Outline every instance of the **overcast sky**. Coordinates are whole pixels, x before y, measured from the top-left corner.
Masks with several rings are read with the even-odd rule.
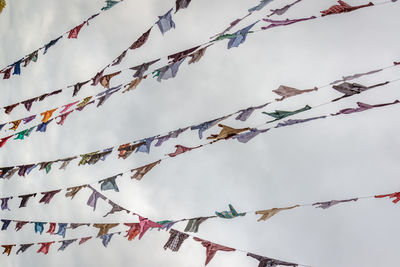
[[[302,89],[325,85],[344,76],[385,67],[400,59],[398,30],[400,26],[398,3],[389,3],[341,15],[331,16],[251,34],[242,46],[227,50],[227,41],[219,42],[208,49],[203,59],[195,64],[183,63],[176,78],[159,83],[153,78],[146,79],[135,91],[113,95],[100,109],[92,106],[81,112],[73,112],[62,127],[51,124],[45,134],[34,133],[24,141],[7,143],[0,151],[0,166],[19,165],[56,159],[93,151],[166,132],[219,117],[247,107],[259,105],[277,98],[272,91],[282,84]],[[213,215],[215,211],[226,210],[230,202],[239,212],[394,192],[399,191],[399,124],[400,104],[388,107],[271,130],[246,144],[231,140],[219,142],[163,162],[146,175],[142,181],[131,180],[128,175],[118,179],[119,193],[108,191],[103,194],[122,206],[155,220],[174,219]],[[326,210],[304,207],[281,213],[264,222],[259,222],[253,212],[235,220],[213,219],[202,224],[197,236],[224,245],[270,257],[317,267],[397,266],[400,259],[398,251],[400,204],[395,205],[388,199],[365,199],[332,207]],[[22,69],[22,76],[0,81],[1,107],[88,79],[115,58],[176,3],[172,0],[154,1],[125,0],[100,16],[82,29],[77,40],[63,38],[34,64]],[[193,240],[187,240],[178,252],[164,251],[163,247],[169,236],[168,232],[151,230],[140,240],[129,241],[116,235],[105,249],[98,238],[80,246],[73,244],[63,252],[56,252],[60,244],[52,245],[49,255],[37,254],[38,245],[21,255],[1,256],[1,266],[121,266],[204,266],[205,248]],[[4,67],[74,27],[104,6],[103,1],[37,1],[9,0],[0,17],[0,66]],[[232,21],[247,14],[247,8],[257,5],[259,1],[193,0],[189,7],[173,15],[177,28],[162,35],[158,28],[154,28],[147,43],[141,48],[130,52],[117,69],[130,67],[198,45],[224,29]],[[11,179],[0,181],[1,196],[41,192],[94,181],[155,161],[174,150],[174,145],[195,146],[204,142],[198,138],[197,131],[186,131],[180,138],[171,140],[159,148],[151,147],[151,154],[136,153],[123,161],[114,153],[104,162],[89,166],[78,166],[75,160],[64,172],[55,166],[48,175],[36,169],[24,179],[16,175]],[[1,218],[18,220],[72,222],[134,222],[137,218],[122,212],[103,218],[110,205],[100,201],[95,212],[85,204],[91,192],[86,190],[79,193],[72,201],[59,194],[46,206],[32,199],[26,208],[17,209],[18,199],[10,200],[11,211],[1,211]],[[319,105],[341,95],[334,90],[327,86],[318,91],[291,98],[256,111],[245,123],[230,118],[222,123],[235,127],[252,127],[271,120],[260,111],[290,110]],[[358,101],[370,104],[386,103],[400,98],[399,83],[394,83],[299,114],[292,118],[305,118],[333,113],[343,108],[355,107]],[[8,230],[0,232],[0,244],[40,242],[63,239],[58,236],[34,234],[32,224],[15,233],[13,223]],[[303,0],[278,19],[310,17],[333,5],[335,1]],[[218,252],[208,266],[257,266],[258,262],[240,252]],[[71,91],[33,105],[30,115],[72,102]],[[400,78],[400,69],[391,69],[354,81],[366,85]],[[275,0],[261,11],[256,12],[234,28],[233,32],[269,14],[268,9],[281,7],[294,1]],[[67,239],[97,234],[95,227],[67,231]],[[11,115],[0,114],[1,123],[28,116],[23,108],[17,107]],[[131,81],[132,72],[126,72],[111,81],[112,86]],[[99,93],[103,88],[87,86],[82,89],[79,98]],[[205,136],[219,132],[218,127],[206,131]],[[361,0],[350,0],[351,5],[366,4]],[[176,229],[183,230],[186,223],[176,224]],[[268,24],[259,21],[254,30]],[[115,230],[125,231],[127,227],[121,226]]]

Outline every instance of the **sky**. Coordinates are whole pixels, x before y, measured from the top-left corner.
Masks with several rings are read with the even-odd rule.
[[[1,167],[45,161],[91,152],[207,121],[249,107],[272,101],[277,97],[272,91],[282,85],[303,89],[323,86],[344,76],[389,66],[400,59],[400,39],[396,33],[400,25],[398,3],[390,3],[342,14],[249,34],[245,43],[237,48],[227,49],[227,40],[215,43],[198,63],[189,65],[184,62],[175,78],[160,82],[149,77],[133,91],[112,95],[100,109],[92,106],[81,112],[73,112],[62,127],[51,124],[45,134],[34,133],[24,141],[7,143],[0,151]],[[400,128],[396,118],[400,111],[400,104],[359,113],[328,118],[272,130],[255,138],[246,144],[232,140],[222,141],[162,162],[140,181],[131,180],[127,174],[117,180],[120,192],[107,191],[103,194],[116,203],[155,221],[213,215],[215,211],[227,210],[230,203],[240,212],[389,193],[398,191]],[[258,222],[254,212],[233,220],[215,219],[204,222],[196,236],[223,245],[265,256],[315,267],[397,266],[400,259],[397,249],[399,234],[400,207],[389,200],[370,198],[334,206],[325,210],[312,207],[303,207],[280,213],[266,221]],[[88,79],[114,59],[174,5],[175,1],[125,0],[83,27],[77,40],[64,38],[36,62],[22,69],[22,74],[0,82],[0,96],[2,107]],[[1,255],[1,266],[116,266],[204,266],[205,248],[193,240],[186,240],[178,253],[162,249],[170,234],[152,229],[140,240],[127,241],[122,235],[114,236],[106,249],[98,238],[80,246],[73,244],[63,252],[57,252],[58,244],[54,245],[48,255],[37,254],[38,245],[23,254]],[[0,66],[4,67],[74,27],[104,6],[104,1],[37,1],[9,0],[0,17]],[[228,26],[230,22],[247,14],[247,9],[256,5],[259,1],[193,0],[188,8],[172,15],[177,27],[163,35],[154,27],[147,43],[139,49],[129,52],[123,62],[109,71],[127,68],[204,43]],[[75,160],[65,171],[55,168],[48,174],[35,170],[25,178],[15,175],[11,180],[0,180],[0,195],[5,196],[41,192],[96,181],[154,161],[173,151],[176,144],[194,147],[207,141],[199,139],[196,131],[187,131],[177,139],[170,140],[158,148],[152,146],[150,154],[136,153],[124,160],[118,159],[115,151],[106,161],[93,165],[78,166]],[[331,114],[344,108],[355,107],[359,101],[371,104],[388,103],[400,98],[398,83],[393,83],[332,103],[324,104],[342,95],[330,87],[277,102],[257,111],[244,123],[230,118],[222,123],[237,128],[258,126],[271,119],[260,111],[293,110],[309,105],[313,107],[323,105],[292,117],[298,119]],[[72,201],[57,194],[49,205],[39,204],[37,196],[26,208],[17,209],[17,199],[10,203],[11,211],[1,211],[1,219],[68,222],[136,222],[137,217],[121,212],[102,218],[110,206],[105,202],[99,202],[96,211],[86,205],[90,190],[81,191]],[[0,232],[0,244],[41,242],[63,239],[58,236],[34,234],[32,224],[15,233],[11,224],[9,230]],[[303,0],[278,19],[310,17],[333,5],[335,1]],[[219,252],[207,266],[258,266],[258,261],[238,252]],[[67,92],[33,105],[32,115],[76,100]],[[361,78],[353,82],[369,85],[400,78],[400,69],[391,68],[382,72]],[[232,28],[234,32],[269,14],[268,10],[281,7],[293,1],[276,0]],[[67,231],[66,240],[96,234],[96,228],[83,227]],[[0,120],[6,122],[25,117],[28,113],[20,106],[10,115],[0,114]],[[126,71],[111,81],[111,87],[130,82],[133,73]],[[85,86],[78,99],[103,91],[101,87]],[[205,132],[205,137],[220,132],[217,126]],[[351,5],[366,4],[364,0],[350,0]],[[174,227],[182,232],[187,224],[181,223]],[[253,30],[267,25],[261,20]],[[128,228],[121,225],[114,231],[124,231]]]

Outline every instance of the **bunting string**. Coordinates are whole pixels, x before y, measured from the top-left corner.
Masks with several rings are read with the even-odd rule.
[[[119,153],[118,158],[125,159],[130,156],[133,151],[140,152],[138,151],[149,153],[151,144],[154,140],[158,143],[154,146],[160,146],[170,138],[176,138],[182,133],[188,129],[199,130],[199,136],[200,140],[204,131],[212,127],[218,123],[236,114],[240,114],[234,119],[242,121],[246,121],[256,109],[263,108],[272,102],[267,102],[259,106],[246,108],[213,120],[208,121],[156,135],[131,142],[118,145],[97,150],[98,151],[73,156],[62,159],[33,163],[8,167],[0,167],[0,178],[11,177],[7,176],[7,172],[17,171],[20,176],[28,175],[35,167],[40,166],[40,170],[44,170],[49,173],[53,164],[57,162],[62,162],[61,169],[65,169],[67,164],[81,156],[82,160],[89,157],[88,164],[94,164],[98,162],[101,157],[103,162],[108,155],[118,148]],[[398,81],[398,79],[368,87],[357,84],[350,84],[346,81],[359,77],[376,73],[385,69],[391,68],[398,65],[393,65],[384,68],[363,73],[342,77],[342,80],[338,80],[322,86],[307,90],[301,90],[281,85],[278,89],[273,91],[283,98],[275,100],[281,101],[289,97],[323,88],[344,81],[340,86],[332,87],[345,95],[332,101],[337,101],[342,98],[351,96],[376,87],[385,85],[389,83],[393,83]],[[24,130],[10,136],[0,139],[0,148],[12,137],[15,136],[14,140],[21,140],[30,135],[34,128],[37,127],[37,132],[42,132],[46,131],[48,125],[53,119],[48,118],[40,124]],[[285,114],[264,113],[276,119],[269,122],[275,121]],[[63,120],[63,116],[70,114],[66,113],[53,118],[62,118],[56,123],[62,125]],[[332,103],[330,101],[314,107],[313,109]],[[300,110],[294,113],[312,108],[307,105],[304,110]],[[91,157],[98,159],[90,162]],[[77,104],[79,107],[75,109],[79,110],[81,106]],[[119,91],[120,86],[116,87]],[[82,164],[81,160],[78,166]]]
[[[135,77],[143,76],[143,71],[147,71],[149,64],[165,58],[172,59],[172,63],[152,72],[158,81],[175,77],[181,63],[180,59],[184,59],[187,56],[191,56],[192,60],[188,64],[196,62],[204,55],[205,50],[198,49],[197,53],[193,51],[201,47],[205,48],[218,41],[229,39],[228,48],[236,47],[243,43],[246,39],[247,34],[263,31],[264,29],[253,31],[249,31],[258,21],[258,20],[249,26],[240,30],[233,34],[223,34],[212,40],[203,43],[190,49],[185,50],[169,56],[163,57],[153,61],[136,66],[136,68],[142,69],[140,73],[138,69],[136,74],[141,73],[141,75],[135,75]],[[135,49],[143,45],[147,41],[148,35],[153,26],[146,32],[127,49],[122,52],[119,56],[105,67],[92,78],[86,81],[77,83],[58,90],[47,93],[37,97],[3,107],[8,115],[12,110],[20,104],[29,103],[29,108],[25,107],[29,112],[31,104],[37,100],[41,101],[47,97],[61,93],[64,90],[68,88],[74,88],[73,96],[75,96],[81,88],[91,80],[93,81],[92,85],[96,85],[103,79],[108,86],[109,84],[109,80],[123,71],[135,69],[135,67],[123,69],[113,73],[105,75],[102,74],[108,67],[119,64],[125,56],[127,51],[133,47]],[[296,20],[274,21],[272,25],[279,26],[285,26],[305,20],[306,19],[298,19]],[[394,1],[387,1],[376,4],[386,4],[391,3]],[[344,12],[334,13],[339,14]],[[162,17],[159,17],[159,22]],[[267,21],[269,19],[263,19]],[[168,74],[164,76],[166,72]]]

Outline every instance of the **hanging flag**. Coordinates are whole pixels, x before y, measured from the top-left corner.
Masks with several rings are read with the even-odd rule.
[[[29,199],[32,197],[36,197],[36,193],[32,193],[32,194],[21,195],[17,197],[21,198],[21,202],[20,203],[19,208],[26,207],[27,204]]]
[[[178,251],[183,243],[189,236],[188,234],[177,231],[178,230],[171,229],[169,233],[170,233],[170,236],[166,243],[165,243],[164,248],[165,250],[168,248],[173,251],[176,252]]]
[[[123,174],[121,173],[116,175],[115,175],[111,177],[104,179],[98,182],[99,183],[101,183],[101,190],[103,191],[110,190],[114,190],[115,192],[119,192],[119,189],[115,181],[118,176],[122,176]]]
[[[187,8],[191,1],[192,0],[176,0],[176,3],[175,14],[178,10]]]
[[[313,204],[312,205],[312,206],[316,206],[316,208],[320,208],[325,209],[329,208],[334,205],[341,203],[353,201],[357,201],[359,199],[357,198],[351,198],[353,199],[341,200],[334,200],[323,202],[317,202]]]
[[[161,162],[161,160],[158,160],[158,161],[148,164],[138,168],[132,169],[131,172],[135,172],[131,178],[132,179],[136,179],[140,181],[143,177],[146,174],[153,168]]]
[[[261,0],[259,4],[256,6],[249,9],[248,8],[248,12],[252,13],[251,12],[262,10],[261,9],[263,8],[268,4],[274,0]]]
[[[322,18],[324,16],[335,14],[339,14],[342,13],[349,12],[362,8],[371,6],[375,5],[371,2],[370,2],[367,4],[353,7],[341,0],[338,1],[339,5],[334,5],[329,8],[329,9],[321,11],[319,12],[322,14]]]
[[[239,213],[235,210],[231,204],[229,204],[229,209],[231,210],[227,211],[218,212],[216,211],[215,213],[218,217],[226,219],[231,219],[240,216],[244,216],[247,214],[245,213]]]
[[[363,112],[363,111],[378,107],[382,107],[386,106],[400,103],[400,101],[398,100],[393,101],[395,102],[389,103],[373,105],[370,105],[365,103],[359,102],[357,102],[358,108],[349,108],[340,110],[339,112],[335,114],[330,114],[333,116],[335,116],[343,114],[349,114],[357,112]]]
[[[104,87],[108,89],[110,85],[109,83],[110,83],[111,78],[113,78],[115,76],[120,74],[121,72],[122,71],[118,71],[107,75],[102,76],[100,80],[100,84]]]
[[[11,113],[13,109],[19,105],[19,103],[18,103],[4,107],[5,111],[6,114],[9,115]]]
[[[154,71],[153,74],[154,74],[153,78],[158,77],[156,81],[161,82],[161,80],[165,80],[176,77],[177,74],[180,66],[183,62],[186,59],[184,58],[176,62],[174,62],[163,67]]]
[[[219,36],[221,36],[225,34],[225,33],[229,31],[241,21],[247,17],[251,15],[251,13],[248,13],[247,15],[239,19],[237,19],[231,22],[229,26],[224,30],[222,32],[211,37],[209,38],[212,39],[213,39]]]
[[[67,240],[59,241],[59,243],[63,243],[62,244],[58,250],[59,251],[64,251],[68,246],[78,240],[76,239],[69,239],[71,240]]]
[[[303,0],[298,0],[290,4],[284,6],[284,7],[277,9],[270,9],[270,10],[272,13],[267,16],[269,17],[273,15],[277,15],[279,16],[284,14],[289,9],[293,6]]]
[[[0,0],[0,13],[1,13],[6,5],[6,1],[4,0]]]
[[[290,97],[301,94],[314,91],[316,91],[319,89],[316,87],[312,88],[314,89],[309,89],[301,90],[286,86],[282,85],[280,85],[278,89],[272,91],[275,93],[282,97],[275,100],[277,101],[281,101],[289,97]]]
[[[55,195],[56,194],[60,192],[62,190],[60,189],[51,191],[45,192],[40,193],[44,196],[40,199],[39,203],[49,204],[52,199]]]
[[[197,233],[199,229],[200,224],[204,222],[211,217],[199,217],[197,218],[193,218],[189,219],[187,224],[184,230],[186,232],[192,232]]]
[[[129,68],[136,71],[133,76],[133,77],[138,78],[142,78],[146,70],[147,71],[149,67],[149,66],[155,63],[160,60],[160,58],[150,62],[144,63],[140,65],[133,67]]]
[[[236,129],[222,124],[218,124],[219,127],[223,127],[222,128],[219,134],[213,134],[210,136],[206,138],[209,139],[214,139],[214,142],[225,139],[225,140],[231,138],[236,135],[242,132],[250,130],[250,128],[246,128]]]
[[[207,46],[200,49],[189,55],[190,58],[191,56],[191,58],[188,63],[188,64],[197,63],[205,54],[207,48],[213,44],[211,44]]]
[[[84,25],[86,22],[85,20],[84,22],[70,30],[68,37],[69,39],[71,38],[75,38],[76,40],[81,29]]]
[[[213,243],[209,241],[201,239],[197,237],[193,237],[194,240],[202,243],[201,244],[201,245],[206,248],[206,258],[205,265],[207,265],[212,259],[215,255],[217,251],[221,251],[230,252],[237,250],[236,249],[228,247]]]
[[[180,61],[180,60],[185,58],[190,54],[197,50],[200,46],[197,46],[192,48],[173,54],[168,56],[168,60],[172,60],[169,62],[176,62]]]
[[[345,82],[341,84],[337,85],[333,85],[332,88],[344,94],[345,95],[336,99],[332,100],[332,102],[339,100],[339,99],[351,96],[373,88],[382,86],[387,84],[390,82],[386,81],[388,82],[385,82],[377,84],[370,86],[366,86],[359,84],[355,83],[351,83]]]
[[[383,198],[387,197],[391,198],[395,198],[392,202],[396,204],[397,203],[400,201],[400,192],[396,192],[394,193],[382,195],[376,195],[373,197],[378,198]]]
[[[44,46],[44,50],[45,49],[43,53],[44,54],[46,54],[48,49],[56,44],[63,36],[61,36],[59,37],[55,39],[54,39]]]
[[[20,247],[16,253],[18,256],[19,252],[23,253],[29,248],[35,244],[33,243],[29,243],[31,244],[21,244]]]
[[[383,71],[383,69],[378,69],[376,70],[375,70],[363,73],[356,74],[348,76],[343,76],[341,80],[337,80],[333,82],[330,83],[330,85],[337,84],[335,83],[343,82],[359,78],[363,76],[372,74]]]
[[[240,110],[240,114],[235,118],[236,120],[245,121],[249,118],[254,111],[254,110],[258,109],[263,108],[269,104],[270,104],[269,102],[262,105],[255,107],[250,107],[246,109]]]
[[[87,185],[80,185],[82,186],[78,186],[67,188],[67,194],[66,192],[65,197],[71,197],[72,200],[76,194],[83,188],[87,187]]]
[[[252,253],[247,253],[247,256],[249,256],[259,261],[259,267],[274,267],[280,265],[296,267],[298,266],[298,264],[286,262],[270,258],[262,256],[257,255]]]
[[[24,137],[29,137],[29,136],[33,130],[34,128],[35,127],[30,127],[32,128],[26,129],[24,130],[15,134],[17,136],[13,139],[16,140],[24,140]]]
[[[314,117],[306,119],[290,119],[283,122],[278,123],[278,124],[275,128],[290,126],[292,125],[306,122],[318,119],[322,119],[327,117],[325,116],[320,116],[318,117]]]
[[[38,253],[48,254],[51,244],[55,243],[55,241],[50,242],[39,243],[37,243],[41,245],[41,246],[37,252]]]
[[[280,26],[285,26],[289,25],[303,21],[312,20],[310,19],[315,19],[318,17],[312,16],[311,17],[298,19],[294,19],[278,20],[267,19],[263,19],[263,21],[271,23],[271,24],[265,27],[261,27],[262,30],[266,30],[272,28]]]
[[[187,147],[180,145],[175,145],[176,151],[172,153],[167,154],[168,156],[173,157],[177,156],[178,155],[192,150],[195,149],[202,147],[202,145],[200,145],[196,147]]]
[[[259,22],[257,21],[252,24],[240,30],[233,34],[234,37],[232,38],[228,38],[230,39],[228,43],[228,49],[232,48],[233,47],[237,47],[241,44],[245,42],[247,35],[252,27]]]
[[[92,209],[95,210],[96,208],[98,198],[100,198],[104,200],[108,199],[103,195],[97,191],[89,185],[86,186],[92,190],[92,193],[87,202],[87,205],[94,208]]]
[[[110,223],[108,224],[93,224],[93,227],[98,228],[99,230],[97,237],[105,235],[107,235],[110,229],[115,227],[119,225],[119,223],[115,223],[111,224]]]
[[[126,211],[129,215],[130,211],[128,210],[127,210],[120,206],[110,200],[108,200],[108,202],[112,207],[112,209],[107,213],[102,217],[104,217],[109,216],[107,215],[114,214],[116,212],[122,211]]]
[[[141,46],[145,44],[148,39],[150,33],[152,29],[152,26],[149,30],[142,34],[143,35],[139,37],[139,38],[128,48],[132,50],[135,49],[140,48]]]
[[[147,77],[147,75],[146,75],[141,78],[136,78],[133,80],[128,84],[124,85],[124,88],[127,88],[121,92],[123,93],[136,89],[136,88],[140,83],[143,80],[141,79],[146,79]]]
[[[100,9],[104,11],[105,11],[110,9],[115,5],[120,2],[122,1],[120,1],[106,0],[106,6]]]
[[[28,65],[31,61],[36,62],[37,62],[38,56],[38,50],[37,50],[33,52],[26,57],[22,62],[24,62],[24,67],[27,67]]]
[[[172,13],[173,8],[171,8],[167,13],[162,16],[158,16],[159,20],[156,22],[159,28],[162,33],[163,34],[168,31],[172,28],[175,28],[175,24],[172,18],[171,11]]]
[[[310,106],[306,105],[305,107],[294,111],[288,111],[276,110],[276,111],[272,113],[262,112],[262,113],[270,116],[274,118],[276,119],[270,122],[276,121],[284,118],[290,116],[303,112],[307,110],[310,110],[311,108]]]
[[[278,213],[279,212],[285,210],[293,209],[299,207],[299,205],[295,205],[295,206],[280,208],[274,208],[266,210],[260,210],[255,212],[256,215],[263,215],[257,220],[258,222],[262,220],[265,221],[267,220]]]
[[[7,256],[9,256],[13,247],[16,246],[15,244],[13,245],[3,245],[1,246],[5,249],[4,250],[2,254],[7,254]]]

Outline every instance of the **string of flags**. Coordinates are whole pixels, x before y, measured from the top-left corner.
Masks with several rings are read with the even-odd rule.
[[[255,33],[250,30],[258,21],[232,34],[224,34],[228,31],[242,20],[252,14],[250,13],[241,19],[236,20],[216,38],[211,41],[206,42],[193,48],[185,50],[169,56],[167,58],[172,60],[169,64],[152,72],[155,78],[159,81],[175,77],[182,62],[187,56],[192,57],[188,64],[197,62],[205,53],[206,48],[217,41],[228,39],[228,48],[237,47],[245,41],[248,33]],[[68,86],[62,89],[55,90],[46,94],[3,107],[6,114],[10,114],[14,108],[20,104],[25,106],[26,110],[29,112],[32,105],[35,101],[41,101],[50,96],[56,95],[68,88],[74,88],[73,96],[76,96],[83,86],[92,81],[92,87],[100,83],[108,90],[111,78],[120,74],[122,70],[105,75],[104,72],[108,67],[118,65],[126,55],[127,51],[141,47],[147,41],[152,27],[136,40],[130,47],[126,49],[115,59],[100,71],[91,79]],[[146,77],[143,73],[148,70],[149,66],[160,60],[161,58],[130,68],[124,70],[135,70],[134,79],[125,91],[135,88],[142,81],[138,78]],[[285,26],[317,17],[314,16],[310,18],[283,21],[264,19],[264,21],[273,23],[268,26],[260,28],[263,30],[278,26]],[[159,26],[162,33],[176,24],[169,20],[172,10],[171,8],[164,16],[160,16],[156,24],[165,26]],[[184,3],[178,5],[178,0],[175,7],[179,8],[188,7]],[[8,75],[4,74],[4,78],[9,77],[11,68]],[[168,23],[164,23],[162,19],[166,19]],[[388,3],[395,1],[383,2],[383,4]],[[344,13],[340,12],[334,14]]]
[[[198,130],[199,138],[202,139],[203,132],[211,128],[226,119],[234,115],[238,114],[234,119],[244,122],[252,115],[255,110],[266,107],[270,102],[257,106],[252,106],[215,119],[164,133],[112,147],[108,147],[98,151],[73,156],[61,159],[9,167],[0,167],[0,178],[10,178],[16,172],[21,176],[27,175],[35,168],[40,166],[39,170],[43,170],[47,173],[49,173],[53,164],[59,162],[61,163],[60,169],[65,169],[70,162],[81,157],[78,166],[88,164],[96,164],[100,159],[103,161],[116,149],[119,151],[118,158],[126,159],[134,152],[142,152],[149,153],[152,142],[156,141],[155,147],[158,147],[171,138],[176,138],[188,129],[194,130]],[[395,64],[384,68],[343,77],[339,80],[330,83],[336,91],[343,93],[343,96],[332,100],[337,101],[343,98],[348,97],[379,86],[387,85],[389,82],[380,83],[372,86],[365,86],[355,83],[349,83],[348,81],[367,75],[374,74],[397,65]],[[51,118],[52,111],[43,113],[42,123],[7,137],[0,139],[0,148],[12,137],[15,136],[14,140],[22,140],[30,135],[34,128],[37,127],[37,132],[45,132],[49,123],[53,121]],[[302,90],[282,85],[277,89],[272,91],[280,96],[276,101],[280,101],[293,96],[318,90],[317,88]],[[312,108],[308,105],[296,111],[288,111],[262,112],[274,118],[270,123]],[[73,110],[66,112],[71,105],[67,104],[64,108],[65,113],[54,118],[54,119],[61,118],[57,124],[62,125],[65,119]],[[248,132],[240,136],[251,136],[258,132],[253,129]],[[81,107],[85,107],[89,103],[81,104],[73,103],[78,105],[78,111]],[[18,124],[11,127],[16,129]],[[343,81],[340,85],[333,85]],[[326,87],[322,85],[320,88]],[[120,86],[116,88],[119,90]]]
[[[88,206],[90,201],[95,201],[91,205],[95,208],[97,200],[100,197],[105,200],[104,196],[92,188],[89,184],[96,184],[101,183],[101,191],[113,190],[118,193],[119,190],[116,179],[128,172],[134,173],[131,179],[136,179],[140,181],[143,177],[147,173],[156,166],[161,163],[161,161],[190,151],[222,140],[235,139],[242,143],[246,143],[261,133],[267,132],[273,128],[262,129],[250,128],[236,129],[225,125],[219,124],[217,125],[222,128],[219,134],[212,134],[207,138],[213,141],[194,147],[187,147],[180,145],[175,145],[176,151],[168,154],[167,157],[158,160],[158,161],[124,172],[115,175],[92,183],[70,187],[66,189],[67,195],[72,197],[83,188],[87,187],[94,191],[88,202]],[[392,105],[400,103],[399,99],[392,102],[373,105],[365,104],[367,103],[357,102],[359,108],[349,108],[341,110],[335,114],[330,114],[333,116],[362,112],[370,109]],[[12,167],[8,169],[3,168],[0,177],[8,179],[18,171],[21,176],[35,167],[31,165],[16,168]],[[326,118],[328,116],[321,116],[304,119],[290,120],[278,124],[275,128],[285,127],[318,119]],[[53,197],[63,189],[57,189],[45,192],[41,192],[42,196],[38,203],[49,204]],[[28,201],[31,197],[35,197],[40,193],[32,193],[18,196],[21,200],[19,208],[26,207]],[[11,199],[16,199],[16,196],[9,196],[0,198],[2,202],[1,208],[9,210],[7,202]],[[108,156],[107,152],[95,155],[95,163],[103,157]],[[91,161],[93,155],[81,159],[80,164],[85,164]],[[67,161],[65,165],[64,168],[71,162]],[[279,120],[285,117],[277,119]]]
[[[36,62],[38,59],[40,50],[44,50],[43,55],[47,53],[48,49],[56,45],[60,39],[62,39],[66,34],[68,39],[77,39],[80,31],[85,24],[89,26],[89,21],[93,19],[99,15],[103,12],[107,11],[113,7],[117,4],[124,1],[122,0],[116,1],[110,0],[106,0],[106,6],[102,8],[100,12],[95,14],[91,16],[86,20],[69,31],[50,41],[50,42],[27,55],[23,57],[17,61],[0,70],[3,75],[3,79],[9,79],[12,75],[21,75],[21,67],[27,67],[31,61]],[[175,24],[172,18],[172,12],[175,8],[175,13],[182,9],[187,8],[191,1],[183,0],[176,0],[175,7],[172,7],[168,12],[158,18],[154,25],[157,25],[160,31],[164,35],[168,31],[173,28],[175,28]],[[130,50],[136,49],[142,46],[146,42],[153,27],[152,25],[149,30],[145,33],[127,49],[122,52],[115,60],[104,68],[103,71],[108,67],[118,65],[126,55],[129,49]]]

